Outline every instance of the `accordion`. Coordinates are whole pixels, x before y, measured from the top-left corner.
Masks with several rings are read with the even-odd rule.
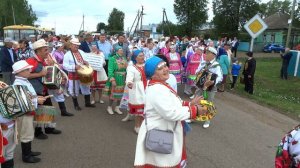
[[[0,90],[0,107],[1,111],[0,111],[3,116],[3,117],[11,119],[21,116],[28,112],[35,111],[35,108],[33,103],[31,100],[31,96],[29,91],[27,87],[22,85],[13,85],[4,88]]]
[[[211,72],[207,69],[202,69],[201,71],[196,74],[195,85],[199,88],[203,88],[206,81],[209,80],[214,81],[214,83],[216,82],[217,74]],[[207,91],[211,91],[214,85],[212,85],[208,87],[207,90]]]
[[[62,75],[59,69],[55,66],[46,66],[45,68],[47,72],[46,76],[43,77],[43,83],[45,84],[48,89],[59,89],[62,81]]]

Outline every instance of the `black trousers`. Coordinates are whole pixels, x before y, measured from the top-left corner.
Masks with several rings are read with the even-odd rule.
[[[284,60],[283,59],[281,70],[280,77],[283,79],[287,80],[288,74],[288,62]]]
[[[105,60],[106,62],[106,63],[104,67],[106,73],[108,74],[108,64],[109,60]]]
[[[231,89],[234,88],[237,80],[238,76],[232,76],[233,80],[231,85]]]
[[[231,50],[234,55],[234,57],[236,57],[237,49],[238,48],[231,48]]]
[[[253,94],[254,78],[253,76],[250,78],[248,78],[248,75],[244,75],[245,87],[245,89],[244,90],[250,94]]]

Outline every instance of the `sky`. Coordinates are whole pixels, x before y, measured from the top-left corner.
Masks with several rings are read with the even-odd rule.
[[[137,12],[143,4],[145,14],[143,18],[143,25],[146,25],[154,23],[159,23],[162,21],[163,11],[162,13],[164,7],[169,21],[176,23],[177,19],[173,11],[173,6],[174,0],[28,0],[28,2],[32,7],[38,18],[37,24],[45,28],[56,28],[56,34],[78,34],[82,23],[84,13],[85,17],[85,30],[90,31],[95,31],[97,23],[102,22],[106,24],[108,19],[109,15],[113,8],[117,8],[125,13],[124,27],[125,31],[129,29],[132,25],[137,14]],[[213,16],[212,7],[212,0],[207,0],[209,1],[208,8],[208,20],[212,20]]]

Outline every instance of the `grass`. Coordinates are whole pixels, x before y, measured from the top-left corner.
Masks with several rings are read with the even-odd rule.
[[[249,98],[254,100],[260,104],[267,105],[278,111],[294,117],[300,117],[300,77],[293,77],[289,76],[288,80],[284,80],[280,79],[281,59],[277,57],[278,58],[272,57],[274,58],[256,58],[256,70],[254,80],[255,78],[254,87],[254,94],[252,95],[247,94],[244,90],[244,85],[239,83],[233,92],[238,94]],[[241,58],[240,61],[245,61],[245,58]]]

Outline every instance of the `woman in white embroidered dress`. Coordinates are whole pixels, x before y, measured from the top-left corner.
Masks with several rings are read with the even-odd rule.
[[[128,102],[129,110],[129,114],[135,115],[135,125],[134,130],[137,134],[138,133],[142,122],[143,121],[144,107],[145,88],[147,84],[147,81],[146,76],[144,70],[144,53],[140,50],[135,50],[132,56],[132,60],[133,64],[127,68],[126,84],[129,89],[128,91],[129,95],[129,104]]]
[[[145,106],[144,111],[145,115],[145,119],[141,126],[138,136],[136,148],[134,167],[137,168],[166,168],[164,167],[173,168],[181,168],[186,166],[186,154],[183,130],[181,122],[183,120],[194,118],[199,114],[205,112],[205,111],[202,107],[197,105],[202,97],[197,97],[190,102],[186,102],[182,101],[175,91],[165,82],[169,77],[169,70],[164,61],[156,56],[154,56],[147,60],[145,66],[145,72],[148,79],[150,79],[148,86],[146,87],[145,100]],[[173,130],[174,134],[172,154],[161,154],[150,151],[145,148],[145,140],[147,131],[155,128],[161,130]],[[147,126],[145,125],[145,121],[147,121]]]

